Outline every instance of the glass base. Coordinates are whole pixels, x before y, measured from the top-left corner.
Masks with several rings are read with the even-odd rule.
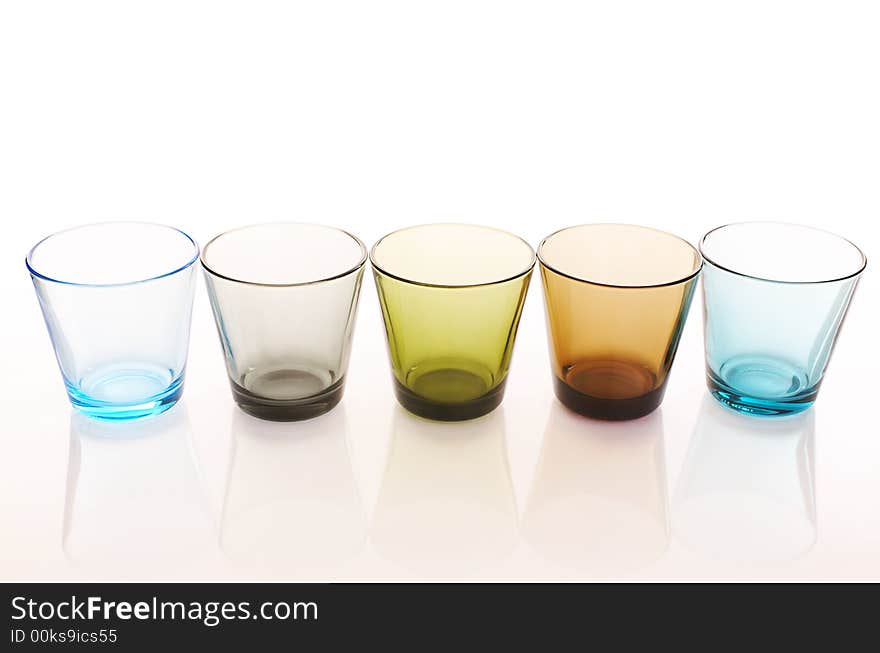
[[[177,403],[182,395],[183,385],[183,374],[176,378],[169,385],[162,387],[168,380],[162,379],[150,370],[126,369],[115,369],[112,373],[100,375],[96,381],[94,375],[88,381],[76,386],[66,382],[69,397],[73,407],[90,417],[106,420],[121,421],[142,419],[163,413]],[[145,396],[143,390],[150,390],[154,392]]]
[[[281,399],[265,397],[254,393],[233,381],[230,382],[234,399],[238,405],[245,413],[261,419],[272,421],[298,421],[310,419],[325,414],[337,405],[342,398],[344,389],[344,378],[340,378],[336,382],[317,393],[305,397],[293,399]]]
[[[441,421],[460,421],[472,419],[485,415],[499,406],[503,398],[505,382],[504,380],[484,394],[472,399],[454,402],[445,402],[430,399],[416,393],[411,389],[400,383],[395,377],[394,382],[396,396],[400,404],[411,413],[424,418]],[[474,379],[469,380],[465,378],[469,373],[462,370],[452,369],[446,371],[450,382],[454,382],[459,387],[468,387],[480,384],[485,385],[481,377],[474,375]],[[438,384],[441,380],[443,369],[432,372],[434,383]]]
[[[645,416],[657,409],[661,404],[665,391],[665,383],[660,386],[641,395],[629,398],[612,398],[598,397],[583,393],[573,388],[565,382],[554,375],[554,390],[559,401],[569,409],[580,414],[591,418],[612,421],[619,421],[635,419]]]
[[[707,368],[707,384],[712,395],[722,404],[741,413],[762,416],[783,416],[801,412],[812,406],[818,393],[818,384],[810,387],[806,373],[784,361],[767,358],[749,356],[729,359],[721,367],[718,374]]]

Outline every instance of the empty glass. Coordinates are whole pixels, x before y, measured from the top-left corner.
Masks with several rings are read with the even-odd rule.
[[[815,400],[837,336],[866,260],[864,254],[849,241],[828,232],[800,225],[769,222],[750,222],[723,226],[711,231],[702,239],[701,248],[706,264],[703,289],[704,299],[707,382],[714,397],[727,406],[753,415],[782,415],[802,411],[812,405]]]
[[[205,245],[201,260],[235,402],[246,412],[260,418],[281,421],[307,419],[330,411],[342,396],[367,249],[360,240],[345,231],[320,225],[292,223],[277,223],[248,226],[223,233]]]
[[[650,413],[661,403],[701,266],[700,254],[690,244],[674,235],[641,226],[606,224],[590,224],[563,229],[545,238],[538,251],[544,289],[555,390],[560,401],[570,409],[590,417],[612,420],[632,419]]]
[[[109,222],[76,227],[42,239],[29,253],[26,260],[71,403],[76,408],[93,417],[118,420],[140,418],[165,411],[181,397],[187,353],[198,246],[188,235],[174,228],[156,224],[136,222]]]
[[[411,227],[391,233],[377,242],[370,255],[384,318],[397,398],[402,405],[415,414],[437,420],[460,420],[474,418],[489,412],[501,403],[517,329],[535,258],[534,252],[525,241],[507,232],[483,226],[456,224],[435,224]]]

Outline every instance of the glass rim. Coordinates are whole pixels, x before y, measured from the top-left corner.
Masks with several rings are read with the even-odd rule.
[[[25,259],[26,267],[32,275],[45,281],[76,287],[87,287],[102,288],[131,286],[165,278],[186,270],[199,260],[201,250],[196,240],[191,236],[179,228],[169,225],[155,222],[135,220],[107,220],[77,225],[56,231],[41,239],[30,249]],[[54,278],[38,271],[32,263],[33,255],[40,246],[47,241],[57,236],[89,227],[110,226],[112,225],[142,225],[175,231],[185,237],[193,247],[194,253],[185,263],[170,271],[144,278],[128,281],[109,283],[89,283],[70,281]]]
[[[537,257],[542,267],[571,280],[596,286],[626,290],[636,290],[669,287],[686,283],[697,277],[703,268],[704,260],[701,251],[687,240],[673,233],[647,226],[629,223],[619,223],[603,222],[601,223],[586,223],[564,227],[555,231],[543,238],[538,248]],[[694,269],[690,274],[671,281],[651,284],[618,284],[606,283],[587,279],[563,272],[546,261],[542,254],[542,250],[545,244],[550,239],[566,231],[588,226],[599,226],[630,227],[653,232],[669,236],[681,242],[691,249],[696,256],[697,262]]]
[[[386,234],[374,243],[369,256],[372,267],[377,271],[386,276],[404,283],[431,288],[455,289],[476,288],[501,284],[518,279],[527,275],[533,270],[537,259],[536,252],[526,240],[514,233],[495,227],[470,223],[446,222],[436,222],[409,226],[394,230]],[[472,228],[488,230],[514,238],[526,246],[531,253],[529,265],[521,271],[500,279],[475,283],[455,284],[445,284],[425,282],[404,277],[390,272],[377,263],[375,259],[376,249],[384,240],[402,232],[436,226],[448,226]]]
[[[710,230],[700,239],[699,248],[703,259],[714,267],[744,278],[770,283],[790,285],[810,285],[840,282],[857,277],[867,268],[867,257],[861,249],[848,239],[828,230],[799,223],[769,220],[752,220],[746,221],[726,223]],[[857,252],[861,260],[861,264],[856,271],[846,275],[829,279],[802,281],[794,281],[775,279],[740,272],[720,264],[713,260],[703,251],[706,240],[710,235],[723,229],[741,225],[780,225],[788,227],[796,227],[822,233],[844,242]]]
[[[345,277],[363,268],[367,259],[367,250],[365,244],[355,235],[341,228],[317,223],[290,221],[278,221],[276,222],[264,222],[245,225],[226,230],[211,238],[203,247],[199,258],[204,271],[216,277],[232,282],[252,286],[279,288],[306,286],[331,281]],[[272,283],[252,281],[237,278],[223,274],[210,267],[205,260],[205,255],[211,244],[222,237],[252,228],[266,226],[292,226],[317,227],[343,234],[354,241],[360,249],[361,255],[357,264],[340,273],[316,279],[298,282],[280,283]]]

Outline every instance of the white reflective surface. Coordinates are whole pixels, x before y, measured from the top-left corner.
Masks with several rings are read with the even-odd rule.
[[[567,410],[560,404],[552,404],[544,438],[524,517],[524,537],[534,549],[549,560],[575,572],[604,576],[642,569],[662,556],[669,544],[668,505],[662,409],[639,420],[607,424],[583,418]]]
[[[675,496],[674,524],[676,536],[688,547],[707,555],[772,563],[796,558],[807,553],[816,542],[817,525],[814,452],[815,444],[815,408],[797,415],[775,419],[756,419],[732,413],[708,395],[704,398]]]
[[[505,560],[515,547],[518,539],[518,514],[508,462],[504,407],[481,418],[460,424],[431,422],[412,415],[399,406],[393,410],[391,440],[372,523],[371,540],[380,555],[416,574],[468,576],[490,564]]]
[[[0,298],[0,580],[371,580],[376,579],[649,580],[880,579],[880,264],[880,159],[878,3],[743,2],[527,3],[264,3],[242,10],[228,3],[157,1],[146,11],[130,3],[0,3]],[[500,411],[468,424],[434,425],[403,414],[394,400],[382,321],[371,276],[365,274],[344,398],[333,413],[311,422],[268,425],[235,409],[203,281],[198,275],[183,403],[155,422],[114,427],[73,417],[23,258],[39,239],[63,228],[114,218],[153,220],[178,226],[203,244],[221,231],[257,221],[300,220],[344,227],[370,246],[383,235],[410,225],[444,220],[481,224],[516,233],[533,246],[559,228],[591,222],[635,223],[670,232],[695,244],[706,231],[725,223],[758,218],[801,222],[849,237],[869,258],[812,412],[785,423],[741,418],[706,400],[700,297],[697,293],[660,411],[638,422],[601,425],[566,413],[553,398],[540,283],[534,281],[526,302]]]
[[[366,518],[348,452],[349,434],[345,406],[323,416],[303,423],[293,433],[287,424],[259,420],[232,408],[230,436],[231,452],[220,526],[220,547],[231,563],[299,574],[317,573],[343,562],[362,550],[366,536]]]
[[[185,406],[180,406],[153,419],[128,423],[100,422],[71,410],[69,460],[62,530],[62,546],[69,564],[97,574],[107,570],[123,574],[139,567],[159,569],[168,564],[188,564],[202,556],[205,549],[214,545],[216,528],[210,517],[202,478],[192,451],[192,432]]]
[[[880,579],[880,434],[874,425],[873,384],[879,360],[872,356],[875,282],[866,276],[816,405],[801,415],[774,420],[741,416],[717,404],[705,391],[699,301],[688,322],[663,405],[642,420],[607,424],[567,412],[552,396],[539,284],[534,284],[526,304],[504,403],[489,416],[463,423],[435,423],[412,416],[395,403],[373,283],[368,277],[354,342],[350,376],[342,403],[325,416],[299,423],[272,423],[245,415],[233,404],[203,287],[197,292],[188,372],[183,402],[156,419],[126,424],[101,423],[75,413],[67,403],[30,289],[23,284],[11,294],[29,325],[9,355],[22,361],[19,382],[7,384],[2,401],[7,421],[0,438],[0,521],[6,526],[0,544],[0,579],[192,580],[639,580]]]

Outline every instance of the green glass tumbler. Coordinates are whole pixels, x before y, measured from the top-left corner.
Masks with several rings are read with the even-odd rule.
[[[486,414],[498,406],[502,399],[518,325],[535,261],[535,252],[524,240],[512,234],[489,227],[459,224],[432,224],[412,227],[393,232],[378,241],[371,252],[371,260],[385,325],[397,398],[404,408],[421,417],[446,421],[466,420]]]

